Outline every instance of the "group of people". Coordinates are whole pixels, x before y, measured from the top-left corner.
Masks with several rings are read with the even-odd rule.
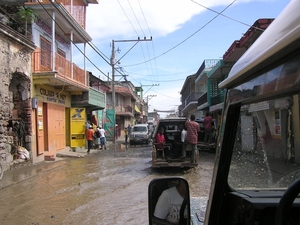
[[[90,150],[95,147],[97,149],[101,149],[99,150],[106,149],[106,145],[105,130],[101,127],[97,126],[96,130],[94,131],[92,125],[88,125],[86,131],[86,137],[88,144],[88,148],[87,153],[90,153]]]
[[[186,150],[187,144],[191,144],[191,162],[195,164],[195,154],[196,148],[198,141],[198,132],[200,132],[200,128],[199,124],[195,121],[195,116],[193,113],[190,117],[190,120],[186,121],[185,126],[181,126],[180,128],[181,132],[182,152],[182,158],[185,159],[186,157]],[[166,145],[165,144],[164,128],[162,127],[161,127],[158,134],[156,136],[157,149],[162,150],[167,152],[170,151],[170,147]],[[208,114],[210,113],[206,113],[206,115],[204,119],[205,131],[205,142],[209,141],[210,143],[211,139],[212,125],[211,127],[212,117]]]

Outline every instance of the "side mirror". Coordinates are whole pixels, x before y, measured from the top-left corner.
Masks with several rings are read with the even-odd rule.
[[[148,190],[148,207],[149,225],[165,225],[170,224],[189,225],[191,220],[190,203],[190,198],[188,182],[184,178],[178,177],[172,177],[168,178],[158,178],[153,180],[149,183]]]

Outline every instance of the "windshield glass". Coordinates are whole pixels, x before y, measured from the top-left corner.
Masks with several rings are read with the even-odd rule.
[[[143,126],[136,126],[138,127],[134,127],[133,130],[135,132],[147,132],[147,127]]]
[[[280,98],[241,106],[239,119],[232,158],[232,161],[229,173],[229,181],[230,186],[236,189],[252,189],[265,188],[269,189],[280,188],[286,188],[300,177],[300,140],[299,95],[293,95]]]

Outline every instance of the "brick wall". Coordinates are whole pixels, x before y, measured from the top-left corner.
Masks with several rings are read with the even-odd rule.
[[[31,53],[35,47],[33,43],[12,29],[0,23],[1,27],[0,32],[0,97],[0,161],[6,171],[13,163],[13,156],[11,153],[14,149],[13,145],[17,143],[17,134],[12,131],[8,130],[9,122],[14,119],[13,123],[22,119],[25,123],[26,131],[24,137],[23,147],[30,151],[31,149],[31,94]]]

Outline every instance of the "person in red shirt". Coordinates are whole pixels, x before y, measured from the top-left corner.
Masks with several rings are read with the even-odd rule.
[[[211,142],[212,130],[211,121],[212,123],[212,118],[207,111],[205,118],[204,119],[205,131],[205,135],[204,142],[207,142],[205,143],[209,142],[209,143]]]
[[[86,130],[86,137],[88,144],[88,149],[87,153],[90,153],[90,150],[93,146],[93,139],[94,133],[92,125],[91,127],[90,125],[89,129]]]
[[[156,144],[157,142],[156,146],[157,150],[160,150],[165,152],[170,150],[170,147],[169,146],[165,146],[165,142],[164,129],[162,126],[159,130],[159,133],[157,133],[156,138]],[[165,153],[164,155],[166,155]]]
[[[195,153],[196,147],[198,140],[198,132],[200,132],[200,127],[198,123],[196,122],[195,121],[195,115],[191,115],[190,117],[190,121],[187,121],[185,124],[187,131],[186,141],[192,146],[191,161],[193,164],[195,161]]]

